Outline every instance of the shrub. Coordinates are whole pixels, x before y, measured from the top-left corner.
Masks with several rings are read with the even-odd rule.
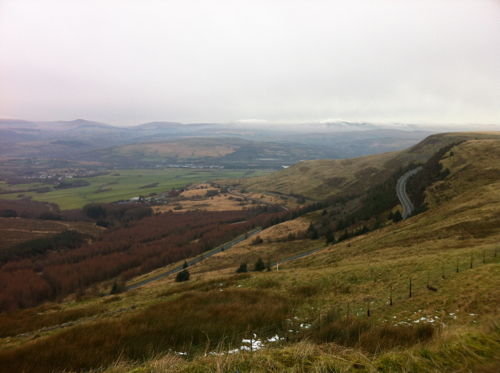
[[[237,268],[236,273],[246,273],[247,271],[247,265],[246,263],[242,263],[238,269]]]
[[[176,282],[183,282],[188,281],[190,277],[190,272],[185,269],[177,274],[176,278]]]
[[[266,269],[266,267],[264,263],[260,257],[257,262],[255,264],[255,271],[262,271]]]
[[[52,212],[42,212],[44,213],[40,214],[39,219],[44,220],[62,220],[62,219],[61,215],[56,214]]]
[[[220,193],[216,190],[211,190],[207,191],[205,196],[208,197],[213,197],[218,195]]]
[[[268,272],[270,272],[272,268],[271,266],[271,262],[269,259],[266,263],[266,268]]]
[[[332,228],[330,227],[327,232],[326,235],[326,244],[335,243],[335,238],[334,233]]]
[[[399,210],[397,210],[393,217],[393,222],[398,222],[402,220],[403,220],[402,216]]]
[[[11,209],[8,209],[4,210],[0,210],[0,217],[4,217],[9,218],[14,217],[14,218],[18,216],[16,211]]]
[[[117,282],[118,281],[115,281],[112,288],[110,292],[110,295],[113,295],[121,293],[121,290]]]
[[[101,227],[108,228],[109,224],[109,222],[104,220],[97,220],[96,225]]]
[[[258,234],[254,240],[252,240],[252,244],[254,245],[261,244],[264,242],[263,239],[262,240]]]
[[[307,231],[309,238],[314,240],[319,238],[319,234],[316,227],[313,223],[310,223],[310,225]]]
[[[86,212],[87,216],[93,219],[102,219],[105,217],[106,213],[106,209],[99,205],[96,205],[92,206],[92,205],[87,207],[87,211]]]

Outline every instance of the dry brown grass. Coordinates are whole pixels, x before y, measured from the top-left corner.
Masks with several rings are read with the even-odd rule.
[[[253,288],[271,298],[277,293],[293,306],[295,317],[314,323],[326,317],[318,315],[318,309],[324,312],[339,305],[343,307],[349,302],[351,315],[366,319],[366,306],[370,304],[372,321],[379,326],[385,324],[389,332],[381,336],[382,331],[370,329],[365,340],[351,333],[344,344],[354,346],[362,340],[366,350],[373,351],[374,335],[397,339],[392,333],[391,325],[401,321],[416,323],[423,318],[437,317],[446,327],[428,342],[404,350],[400,347],[384,355],[366,361],[360,351],[346,350],[332,344],[323,345],[303,344],[280,350],[270,350],[252,354],[240,354],[229,357],[214,356],[200,357],[190,364],[170,354],[150,362],[147,368],[139,363],[130,365],[125,361],[117,373],[136,366],[139,372],[163,368],[172,363],[170,371],[226,371],[238,368],[242,371],[320,371],[369,369],[383,371],[460,371],[455,362],[465,364],[468,370],[489,372],[498,367],[493,358],[499,354],[498,333],[490,334],[483,329],[497,320],[500,313],[500,266],[499,261],[479,266],[484,249],[491,255],[500,240],[500,180],[495,171],[500,165],[500,144],[495,142],[472,141],[453,148],[456,158],[450,177],[427,190],[433,208],[423,214],[333,246],[302,259],[280,265],[280,271],[254,273],[233,283],[231,287]],[[245,242],[189,268],[192,276],[189,284],[176,284],[173,278],[166,278],[125,294],[105,307],[117,309],[135,304],[145,310],[163,300],[159,293],[177,299],[186,294],[211,291],[217,284],[229,282],[240,263],[247,260],[250,269],[259,256],[264,259],[289,256],[323,244],[318,241],[266,242],[289,232],[307,229],[307,221],[301,219],[274,226],[260,234],[264,241],[263,245],[251,245]],[[82,307],[103,307],[101,298],[87,301]],[[426,289],[427,273],[438,292],[432,292]],[[412,298],[408,298],[408,279],[414,277]],[[391,284],[393,288],[393,307],[386,306]],[[474,253],[474,268],[469,270],[470,254]],[[460,260],[460,273],[455,273],[456,258]],[[26,346],[36,345],[36,341],[18,342]],[[446,279],[440,279],[443,264],[446,271]],[[169,311],[158,306],[163,315],[167,315]],[[146,334],[152,331],[146,326],[142,332]],[[453,161],[445,158],[444,166]],[[38,341],[48,340],[45,334]],[[155,356],[149,350],[146,356]],[[121,321],[123,315],[115,317]]]
[[[278,323],[287,317],[288,311],[287,301],[282,297],[249,290],[232,290],[188,293],[169,301],[160,303],[132,316],[111,321],[102,321],[65,330],[47,337],[39,339],[13,350],[0,351],[0,364],[5,371],[14,372],[30,371],[47,372],[66,370],[76,370],[80,371],[109,365],[121,358],[125,360],[140,360],[153,357],[161,351],[172,349],[178,351],[185,351],[201,344],[202,349],[211,340],[228,337],[251,330]]]
[[[236,210],[241,210],[250,207],[254,207],[259,205],[247,201],[239,202],[234,199],[230,199],[230,195],[225,196],[223,195],[207,198],[191,200],[183,200],[171,203],[169,205],[152,207],[154,212],[161,212],[161,213],[170,211],[177,212],[185,212],[189,210],[223,211]],[[175,209],[176,206],[181,206],[183,209]]]
[[[182,195],[182,196],[187,198],[200,197],[205,197],[207,191],[217,191],[220,189],[208,187],[210,188],[204,189],[196,189],[186,190],[180,194]]]
[[[249,191],[249,192],[243,194],[243,195],[269,203],[273,204],[277,204],[285,206],[291,209],[296,208],[300,206],[297,202],[297,200],[293,198],[289,199],[284,199],[280,197],[274,195]]]
[[[80,233],[87,234],[95,238],[106,228],[98,227],[93,222],[78,222],[54,221],[34,219],[14,218],[0,218],[0,235],[2,239],[0,241],[0,248],[8,248],[17,243],[39,238],[46,237],[47,235],[60,233],[66,229],[78,231]]]
[[[277,242],[278,239],[285,238],[291,233],[296,234],[307,230],[309,223],[305,220],[300,218],[295,220],[282,223],[271,227],[258,234],[264,240],[264,244],[255,245],[251,242],[255,239],[255,236],[249,238],[227,250],[212,257],[208,260],[191,267],[190,272],[197,274],[218,271],[223,271],[228,274],[234,272],[241,263],[247,263],[249,269],[253,269],[254,263],[260,258],[273,261],[287,258],[315,247],[319,247],[323,242],[318,242],[307,240],[302,240],[286,242]]]
[[[463,133],[450,133],[438,134],[430,136],[418,144],[406,150],[342,160],[314,160],[301,162],[286,169],[269,175],[247,179],[233,179],[218,181],[224,185],[233,185],[237,184],[248,189],[274,191],[286,194],[298,194],[315,199],[323,199],[329,196],[340,194],[358,194],[362,193],[372,186],[379,183],[387,178],[401,167],[412,161],[423,162],[430,158],[435,152],[449,144],[463,140],[482,139],[500,139],[499,132],[465,132]]]
[[[355,193],[359,192],[372,182],[371,178],[385,168],[387,162],[393,159],[400,152],[394,152],[358,158],[343,160],[321,160],[303,161],[286,169],[269,175],[247,179],[239,179],[220,181],[229,185],[237,183],[248,189],[274,191],[285,194],[298,194],[317,199],[322,199],[328,196],[346,192]],[[355,184],[362,178],[362,185]]]
[[[227,193],[218,195],[213,197],[206,197],[207,191],[221,190],[217,188],[213,188],[208,184],[198,184],[180,194],[182,198],[170,201],[170,204],[165,206],[154,206],[152,208],[155,213],[160,212],[162,213],[170,211],[175,212],[185,212],[191,210],[221,211],[240,210],[250,207],[254,207],[260,205],[257,203],[252,201],[244,200],[242,198],[233,196]],[[197,189],[201,186],[205,187],[202,189]]]

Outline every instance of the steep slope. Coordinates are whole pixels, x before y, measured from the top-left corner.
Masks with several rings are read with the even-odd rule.
[[[385,180],[398,169],[412,162],[423,162],[430,158],[436,151],[450,144],[471,139],[500,139],[500,132],[465,132],[463,133],[447,133],[431,135],[416,145],[406,150],[357,158],[342,160],[314,160],[301,162],[277,173],[247,180],[221,181],[221,183],[229,183],[238,184],[248,189],[269,191],[287,194],[298,194],[315,199],[323,199],[329,196],[340,195],[360,194],[372,186]]]
[[[500,368],[500,290],[498,286],[500,277],[500,140],[469,140],[451,149],[441,160],[443,167],[450,167],[450,175],[426,189],[429,211],[395,224],[388,222],[380,229],[325,248],[307,257],[285,263],[277,270],[235,275],[236,263],[260,258],[274,260],[309,248],[322,246],[324,241],[303,239],[279,244],[267,240],[305,229],[309,215],[298,220],[275,225],[262,233],[263,243],[252,243],[253,238],[189,268],[191,278],[188,283],[178,284],[171,277],[122,295],[102,299],[89,291],[87,301],[51,304],[17,314],[2,315],[0,326],[6,330],[9,322],[44,322],[44,327],[57,316],[80,320],[80,325],[33,333],[25,337],[4,338],[0,351],[2,367],[28,369],[35,367],[40,371],[87,370],[102,368],[108,372],[217,371],[310,371],[451,372],[462,371],[497,372]],[[268,349],[255,352],[264,341]],[[224,353],[218,355],[216,344]]]

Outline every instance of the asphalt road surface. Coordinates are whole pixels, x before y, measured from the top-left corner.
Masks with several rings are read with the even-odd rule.
[[[414,208],[406,193],[406,184],[409,178],[414,175],[422,169],[422,167],[418,167],[404,174],[398,181],[396,188],[398,199],[399,199],[404,210],[402,217],[403,217],[403,220],[409,217],[413,213]]]
[[[224,250],[226,250],[239,243],[246,239],[245,236],[239,238],[229,242],[222,246],[216,249],[203,254],[202,256],[198,257],[187,262],[188,266],[198,263]],[[167,272],[161,274],[152,278],[145,280],[127,287],[127,290],[131,290],[147,284],[170,275],[177,273],[183,270],[183,265],[180,266]],[[247,235],[247,238],[259,233],[263,230],[260,228],[252,232]]]
[[[325,248],[323,247],[315,249],[302,253],[289,258],[283,259],[279,261],[280,264],[293,260],[299,259],[314,253],[323,249]],[[271,264],[273,267],[277,265],[277,262],[274,262]]]

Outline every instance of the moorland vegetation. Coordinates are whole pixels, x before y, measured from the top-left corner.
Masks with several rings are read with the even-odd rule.
[[[8,262],[0,270],[7,282],[14,271],[29,271],[40,280],[55,279],[47,289],[62,291],[26,304],[18,302],[15,307],[37,307],[0,312],[0,365],[9,371],[178,372],[270,371],[311,372],[347,371],[426,372],[449,372],[464,371],[495,372],[500,369],[500,291],[497,286],[500,279],[500,142],[495,134],[450,134],[429,138],[407,152],[419,155],[384,171],[385,178],[374,177],[365,185],[366,173],[355,174],[364,161],[369,169],[369,159],[352,161],[352,185],[364,185],[351,194],[337,193],[320,203],[309,203],[300,210],[285,211],[279,207],[220,212],[193,212],[152,215],[129,221],[118,221],[95,241],[77,248],[35,255],[31,258]],[[189,266],[189,281],[176,282],[173,275],[130,291],[104,297],[100,294],[114,283],[122,286],[147,276],[184,264],[188,257],[197,255],[261,226],[262,232],[241,242],[205,260]],[[408,194],[418,207],[417,214],[401,222],[393,218],[402,209],[392,195],[398,177],[418,162],[424,169],[408,181]],[[107,219],[107,206],[90,205],[86,211],[95,219]],[[280,263],[279,272],[273,262],[318,249],[308,256]],[[277,174],[275,186],[289,181],[288,169]],[[100,270],[83,276],[95,263]],[[15,304],[16,298],[8,298],[7,304]],[[38,294],[33,279],[32,295]]]

